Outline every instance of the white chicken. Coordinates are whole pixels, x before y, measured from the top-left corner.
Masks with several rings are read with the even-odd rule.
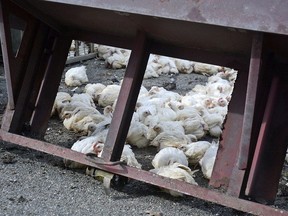
[[[157,72],[159,75],[162,74],[167,74],[169,73],[178,74],[179,72],[177,68],[173,59],[165,56],[158,56],[157,61],[161,66]]]
[[[83,42],[81,41],[78,47],[78,50],[79,56],[87,55],[89,52],[89,48],[87,44],[85,43],[87,42]]]
[[[184,109],[184,105],[180,102],[178,101],[172,100],[170,101],[165,103],[165,107],[169,107],[176,112],[180,110]]]
[[[74,57],[75,55],[76,47],[75,40],[72,40],[69,51],[68,56],[68,58]]]
[[[75,101],[71,100],[71,102],[64,105],[59,114],[59,118],[62,120],[66,119],[64,118],[69,118],[73,111],[84,108],[87,109],[95,110],[95,108],[90,105],[84,103],[80,101]]]
[[[181,104],[185,107],[189,107],[197,105],[197,103],[200,101],[195,97],[193,96],[195,95],[186,95],[182,97],[181,100]]]
[[[166,177],[179,180],[181,181],[185,181],[186,182],[194,185],[198,185],[194,178],[193,179],[195,171],[194,172],[188,167],[182,164],[176,162],[171,165],[162,167],[155,169],[150,170],[150,172]],[[183,196],[183,194],[179,192],[162,188],[162,190],[166,192],[171,194],[173,196]]]
[[[166,147],[176,147],[176,148],[180,146],[185,145],[191,142],[191,139],[187,135],[180,133],[177,131],[170,131],[168,132],[162,132],[155,137],[150,143],[150,145],[155,146],[160,150]]]
[[[136,167],[137,168],[141,169],[142,167],[142,166],[137,160],[133,151],[132,150],[131,146],[127,144],[125,144],[123,150],[120,160],[121,161],[125,162],[128,166]]]
[[[146,68],[144,76],[144,79],[154,78],[159,77],[159,72],[157,71],[161,68],[161,64],[158,63],[158,56],[153,54],[150,54],[149,57]]]
[[[97,98],[96,96],[100,94],[105,88],[106,86],[104,84],[98,83],[88,83],[85,87],[84,92],[85,90],[85,93],[89,94],[95,103],[96,101],[97,103]]]
[[[171,165],[176,162],[177,162],[183,165],[188,166],[188,162],[187,158],[184,153],[184,152],[176,148],[172,147],[166,147],[168,148],[161,149],[155,156],[152,161],[152,164],[154,168],[159,168],[165,166]]]
[[[116,49],[116,53],[115,51],[111,56],[107,57],[105,61],[106,61],[108,67],[113,69],[117,69],[126,68],[126,67],[128,63],[131,51],[129,50],[120,49]]]
[[[68,86],[79,86],[83,84],[88,82],[88,78],[86,72],[86,67],[84,66],[78,66],[80,67],[75,67],[68,70],[65,74],[65,84]]]
[[[140,106],[136,108],[136,112],[138,113],[140,122],[145,123],[147,117],[151,115],[152,116],[156,116],[157,112],[157,106],[153,104],[142,105],[138,103],[137,102],[137,106]],[[146,124],[147,126],[147,123]]]
[[[56,114],[58,114],[59,115],[64,107],[65,106],[69,103],[70,103],[71,99],[71,97],[69,93],[63,92],[57,92],[57,93],[53,106],[51,113],[51,117],[52,116]]]
[[[71,101],[72,105],[74,103],[80,102],[86,105],[84,105],[84,106],[96,108],[96,107],[92,98],[89,94],[85,93],[78,94],[76,93],[71,97]]]
[[[184,127],[185,134],[190,134],[194,135],[197,139],[197,140],[203,138],[201,137],[205,136],[207,130],[209,129],[208,126],[200,116],[200,118],[196,117],[189,117],[191,118],[186,118],[186,119],[182,121],[183,129]]]
[[[220,114],[214,113],[210,114],[207,110],[203,109],[203,114],[202,116],[204,121],[208,126],[209,133],[211,136],[218,137],[222,134],[222,125],[224,120],[222,115]]]
[[[169,91],[162,87],[152,86],[148,93],[148,96],[149,94],[151,99],[154,98],[162,98],[162,102],[164,98],[165,103],[166,102],[173,101],[180,101],[181,99],[181,95],[175,92]]]
[[[181,73],[189,74],[193,72],[194,68],[193,69],[194,64],[193,62],[188,60],[179,59],[175,58],[177,59],[174,59],[175,63],[176,66],[180,74]]]
[[[98,45],[97,52],[99,53],[97,53],[99,58],[102,59],[104,59],[105,60],[115,52],[116,52],[116,49],[118,48],[115,47],[103,45]]]
[[[152,126],[148,128],[147,137],[149,140],[153,140],[156,136],[162,132],[167,132],[171,131],[174,132],[176,131],[180,133],[185,134],[185,132],[181,121],[162,121],[153,126]]]
[[[204,155],[200,160],[199,163],[201,167],[202,172],[205,178],[209,179],[211,178],[214,165],[216,158],[217,153],[219,144],[214,142],[212,142],[211,146],[207,149]]]
[[[143,148],[148,146],[150,141],[149,141],[147,137],[148,127],[142,123],[138,121],[131,121],[131,122],[127,136],[126,140],[127,142],[128,143],[139,148]]]
[[[225,79],[231,82],[232,83],[234,83],[236,81],[237,77],[237,71],[233,69],[227,68],[226,67],[224,72],[219,72],[217,75],[221,77],[223,79]]]
[[[74,110],[75,111],[69,112],[67,111],[65,114],[65,118],[63,122],[64,127],[69,130],[76,132],[82,132],[86,134],[88,133],[88,125],[92,123],[97,124],[105,120],[106,119],[104,115],[102,115],[99,111],[94,108],[90,108],[80,107]]]
[[[217,101],[217,104],[213,107],[206,110],[211,114],[218,114],[222,116],[224,120],[228,112],[228,102],[227,100],[223,98],[219,98]]]
[[[182,121],[188,118],[192,118],[199,119],[199,121],[202,119],[199,112],[196,108],[192,107],[185,107],[182,109],[177,111],[176,114],[177,115],[176,120],[181,121]]]
[[[197,73],[199,73],[205,75],[213,75],[217,73],[222,70],[223,70],[223,67],[214,65],[208,64],[203,63],[195,62],[194,68],[194,72]]]
[[[110,120],[111,122],[113,115],[113,111],[114,111],[112,107],[112,106],[109,105],[107,106],[103,109],[103,115],[108,119],[106,120]]]
[[[88,127],[88,135],[91,136],[96,136],[100,138],[104,142],[106,141],[107,135],[109,131],[109,129],[111,122],[110,120],[105,120],[97,124],[93,123],[89,124]]]
[[[202,95],[206,95],[207,93],[207,87],[204,85],[196,84],[193,89],[189,92],[186,94],[190,95],[192,92],[195,93]]]
[[[206,151],[211,145],[211,143],[207,141],[196,141],[198,142],[193,142],[189,144],[185,145],[180,149],[183,150],[188,159],[189,164],[194,165],[198,164],[200,160],[204,155]]]
[[[157,111],[157,115],[159,120],[158,122],[165,121],[175,121],[177,117],[177,113],[172,109],[168,107],[158,107]]]
[[[212,82],[208,82],[206,85],[206,90],[208,95],[211,96],[219,98],[221,97],[225,98],[226,96],[230,96],[233,90],[233,85],[231,85],[229,81],[222,79],[219,76],[217,81]]]
[[[114,85],[108,85],[102,92],[98,94],[97,99],[98,97],[98,104],[103,107],[105,107],[109,105],[112,106],[114,102],[118,97],[120,90],[121,87],[122,86],[113,84]]]
[[[94,136],[92,137],[88,137],[84,139],[76,141],[72,146],[71,148],[74,152],[75,151],[85,154],[95,154],[95,149],[96,145],[104,141],[99,138],[100,137]],[[87,166],[76,162],[72,161],[65,159],[64,158],[64,163],[66,167],[73,168],[83,168]]]

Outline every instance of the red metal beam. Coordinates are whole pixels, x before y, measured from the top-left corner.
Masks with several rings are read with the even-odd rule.
[[[191,196],[221,205],[236,209],[240,211],[248,212],[255,215],[273,216],[282,215],[288,215],[287,211],[281,209],[277,209],[272,207],[226,195],[217,191],[204,188],[181,181],[160,176],[144,170],[142,170],[124,165],[116,165],[112,166],[107,164],[100,158],[96,158],[94,163],[86,156],[78,152],[72,151],[72,150],[41,141],[10,133],[0,130],[0,140],[7,142],[15,143],[15,144],[33,149],[53,155],[71,160],[112,173],[130,178],[154,185],[165,188],[177,191],[187,195]]]
[[[88,1],[52,1],[14,0],[22,9],[10,2],[2,0],[0,5],[2,10],[0,32],[3,37],[7,47],[4,46],[4,62],[8,69],[8,92],[10,108],[14,108],[18,89],[26,83],[32,81],[32,76],[21,71],[26,70],[25,61],[15,64],[14,58],[11,54],[11,46],[9,14],[4,8],[6,4],[14,6],[5,7],[18,12],[14,14],[30,13],[37,18],[33,18],[49,25],[51,29],[61,32],[60,36],[55,34],[55,43],[51,54],[41,57],[46,64],[39,69],[41,75],[35,77],[37,81],[33,88],[28,88],[23,92],[24,97],[15,116],[21,118],[19,108],[23,114],[27,104],[36,105],[34,114],[31,120],[31,131],[40,136],[45,134],[50,112],[60,81],[72,35],[83,38],[91,38],[99,32],[104,32],[96,40],[122,44],[132,48],[132,54],[127,69],[114,115],[105,146],[103,156],[104,160],[97,159],[95,164],[87,161],[86,157],[76,152],[46,143],[0,131],[0,139],[69,159],[114,173],[180,192],[240,210],[262,215],[287,214],[287,212],[237,198],[239,196],[247,166],[248,154],[252,130],[252,126],[261,56],[262,42],[262,33],[256,33],[253,42],[248,84],[247,83],[247,72],[245,59],[250,50],[250,43],[252,32],[240,29],[251,29],[283,34],[288,34],[286,26],[287,16],[286,9],[287,3],[280,1],[277,5],[265,2],[261,4],[249,3],[243,7],[242,0],[229,4],[222,0],[216,6],[221,12],[226,11],[225,16],[221,16],[218,12],[215,19],[215,7],[209,7],[212,1],[204,2],[195,1],[192,5],[181,7],[172,7],[179,2],[173,1],[155,1],[146,3],[125,0],[118,6],[108,1],[95,4]],[[149,53],[154,48],[155,53],[171,55],[178,57],[187,56],[187,59],[195,58],[204,62],[233,66],[233,62],[241,61],[239,78],[242,82],[235,84],[235,91],[229,109],[228,117],[224,127],[223,138],[221,142],[210,184],[216,186],[229,185],[228,191],[236,197],[228,196],[224,194],[178,181],[157,176],[149,172],[125,166],[108,166],[108,161],[116,161],[120,158],[144,73]],[[281,166],[282,156],[278,151],[285,148],[283,140],[287,138],[283,130],[279,139],[271,140],[281,144],[281,148],[273,148],[265,143],[260,146],[264,148],[262,160],[252,170],[254,178],[251,185],[254,198],[265,187],[267,182],[262,182],[259,187],[255,187],[256,183],[263,174],[262,168],[271,168],[265,163],[272,161],[278,171],[267,173],[272,176],[268,183],[272,184],[274,190]],[[88,16],[80,16],[75,19],[67,19],[67,12],[78,11]],[[262,14],[258,14],[258,7],[267,12],[269,22],[263,24]],[[38,96],[37,103],[27,99],[28,91]],[[4,129],[9,123],[9,117],[14,114],[10,111],[5,114]],[[124,41],[133,38],[139,29],[143,31],[137,35],[133,47],[131,42]],[[269,154],[270,148],[280,157],[275,160]],[[247,86],[246,105],[245,102],[245,92],[241,85]],[[239,6],[245,13],[233,13],[233,9],[238,12]],[[24,57],[28,57],[28,48],[22,52]],[[235,168],[239,146],[240,150],[237,167]],[[269,10],[279,9],[278,13],[269,13]],[[151,48],[146,46],[148,40],[153,43]],[[33,40],[31,35],[25,42],[29,48],[28,39]],[[185,47],[185,54],[181,53],[181,46]],[[152,10],[138,12],[148,7]],[[115,21],[117,28],[110,28]],[[135,4],[143,4],[143,7],[135,7]],[[36,68],[30,62],[28,68]],[[83,22],[89,16],[90,22]],[[196,51],[189,56],[189,50]],[[23,82],[21,76],[29,79]],[[183,16],[183,10],[189,12]],[[239,29],[227,29],[234,26]],[[42,77],[46,70],[45,76],[42,83]],[[106,39],[104,35],[112,35]],[[235,20],[235,14],[240,18]],[[63,34],[66,28],[70,30]],[[160,6],[165,9],[159,11]],[[76,29],[79,33],[73,34]],[[270,190],[268,195],[274,192]],[[174,52],[170,50],[176,48]],[[233,19],[228,18],[232,15]],[[16,123],[20,122],[19,118]]]
[[[10,1],[2,1],[1,2],[2,14],[1,21],[1,30],[2,50],[6,76],[8,97],[8,105],[12,110],[16,104],[19,94],[23,79],[25,75],[27,64],[31,49],[37,27],[37,21],[29,14],[24,11],[16,5]],[[13,52],[12,46],[11,29],[24,30],[20,46],[16,53]]]
[[[72,39],[56,35],[55,36],[55,40],[53,45],[53,49],[51,51],[51,56],[45,72],[44,78],[39,92],[34,114],[31,120],[31,133],[36,136],[42,137],[45,134],[50,116],[51,111],[58,89],[61,79],[63,71],[65,67],[65,63],[67,58],[67,54],[71,45]]]
[[[142,82],[146,67],[149,56],[149,45],[146,36],[143,31],[138,33],[135,39],[134,44],[121,87],[111,124],[109,130],[104,148],[103,155],[104,160],[108,161],[112,161],[119,160],[122,152],[129,128],[132,117]]]
[[[15,111],[10,127],[10,131],[14,133],[18,133],[22,131],[25,121],[30,120],[31,116],[27,116],[26,113],[30,113],[31,115],[34,108],[34,106],[27,106],[32,93],[33,87],[36,83],[35,82],[35,77],[38,70],[39,65],[41,57],[45,47],[45,42],[46,42],[49,30],[43,23],[37,30],[37,32],[29,58],[25,75],[16,105]]]
[[[25,1],[21,0],[10,0],[13,2],[23,9],[25,9],[22,11],[25,11],[31,15],[36,19],[46,24],[51,28],[59,33],[63,33],[65,32],[62,26],[56,21],[46,16],[45,13],[42,13],[33,6],[33,4],[31,4]]]
[[[75,0],[48,0],[42,1],[32,0],[28,0],[29,3],[39,2],[47,6],[47,2],[51,4],[60,3],[65,6],[74,5],[81,7],[87,7],[92,8],[95,10],[99,9],[103,10],[107,10],[120,13],[127,16],[130,14],[136,14],[160,18],[166,18],[171,20],[186,21],[211,25],[219,26],[242,29],[247,29],[255,31],[267,32],[288,35],[288,29],[287,25],[288,21],[288,13],[287,15],[288,2],[284,0],[280,0],[275,3],[275,2],[267,0],[263,1],[252,1],[240,0],[234,1],[218,0],[216,5],[214,0],[197,1],[171,0],[167,1],[161,0],[156,1],[154,0],[136,1],[132,0],[120,0],[116,4],[114,0],[95,0],[91,1]]]
[[[287,82],[287,77],[279,77],[275,76],[273,80],[269,95],[257,142],[256,148],[255,150],[247,185],[246,194],[254,199],[264,201],[268,203],[273,203],[275,199],[278,189],[279,181],[285,158],[288,142],[288,131],[287,127],[288,119],[286,112],[288,108],[287,98],[288,89],[286,84]]]
[[[14,109],[15,104],[14,97],[15,80],[15,76],[13,73],[13,68],[14,58],[12,50],[12,45],[11,32],[9,22],[9,10],[7,4],[7,0],[6,2],[2,0],[0,2],[0,11],[1,9],[0,18],[0,24],[1,44],[4,66],[5,68],[6,80],[8,99],[8,108],[10,109]]]
[[[27,107],[29,107],[29,108],[25,113],[25,118],[24,116],[25,121],[29,122],[36,106],[37,97],[41,87],[42,81],[44,77],[51,55],[53,48],[55,38],[55,34],[54,30],[50,29],[47,33],[47,37],[44,43],[45,45],[37,66],[35,75],[33,79],[34,82],[30,91],[31,93],[28,102]]]
[[[248,78],[248,70],[249,66],[243,62],[239,65],[235,65],[238,71],[237,79],[235,83],[231,101],[230,101],[228,109],[228,113],[225,121],[222,135],[213,170],[211,180],[210,178],[209,185],[217,188],[221,187],[226,190],[229,185],[233,185],[234,187],[238,187],[239,181],[238,183],[239,178],[236,178],[234,183],[231,183],[232,172],[235,166],[236,162],[237,155],[239,150],[239,146],[242,129],[241,126],[243,124],[243,120],[245,104],[246,95]],[[234,195],[237,197],[239,196],[239,191]],[[240,182],[240,188],[242,183]]]
[[[245,109],[241,136],[239,153],[237,161],[237,166],[241,171],[247,168],[250,144],[251,134],[252,130],[254,113],[257,91],[258,83],[258,79],[260,71],[262,51],[263,37],[263,33],[255,33],[253,40],[251,53],[251,57],[249,71],[248,83],[247,90],[247,94],[245,104]]]

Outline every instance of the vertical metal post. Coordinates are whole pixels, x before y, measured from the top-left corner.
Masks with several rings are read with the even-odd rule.
[[[48,64],[46,70],[36,104],[34,115],[32,116],[31,123],[31,133],[36,136],[42,137],[44,135],[47,128],[48,122],[53,104],[57,93],[59,84],[61,80],[62,74],[64,69],[67,56],[71,43],[72,39],[60,36],[55,36],[55,41],[54,45],[53,50],[50,50],[51,56]]]
[[[258,84],[258,79],[260,71],[263,40],[263,33],[255,33],[253,40],[251,54],[251,58],[249,70],[248,84],[247,89],[247,93],[245,105],[245,109],[243,122],[241,138],[240,143],[240,148],[237,163],[237,167],[241,170],[247,169],[247,164],[248,160],[250,143],[252,129],[256,97],[257,90]]]
[[[0,3],[0,7],[1,11],[0,16],[0,25],[1,45],[2,49],[3,61],[5,69],[6,79],[7,92],[8,96],[8,105],[7,103],[8,109],[9,109],[13,110],[15,105],[14,99],[13,88],[15,87],[14,83],[14,79],[15,75],[13,73],[13,62],[14,58],[12,50],[12,43],[10,27],[9,20],[9,10],[5,1],[1,0]]]
[[[269,95],[257,142],[247,184],[246,194],[256,200],[259,201],[271,204],[274,202],[278,188],[279,180],[283,166],[288,144],[288,130],[287,126],[288,120],[288,116],[287,112],[288,106],[287,97],[288,91],[287,82],[287,78],[281,77],[274,77]]]
[[[9,1],[0,1],[1,8],[0,21],[0,30],[2,46],[2,50],[5,70],[6,77],[6,81],[8,97],[8,102],[3,119],[2,123],[1,128],[7,131],[10,130],[10,125],[14,114],[14,110],[21,91],[21,86],[23,86],[23,81],[27,71],[28,60],[30,56],[33,42],[34,38],[37,28],[38,24],[37,20],[27,13],[20,8],[16,5]],[[13,52],[12,47],[12,43],[11,30],[13,28],[19,31],[25,31],[22,34],[22,39],[20,44],[17,50],[17,52]]]
[[[146,36],[144,32],[138,32],[132,51],[123,81],[115,109],[112,120],[106,140],[102,157],[107,161],[112,161],[119,160],[122,152],[134,110],[142,82],[146,67],[149,56],[149,47],[148,42]]]
[[[42,53],[44,52],[45,44],[47,37],[49,28],[46,25],[42,24],[38,29],[33,45],[28,62],[28,64],[24,78],[16,105],[15,112],[11,123],[10,130],[11,132],[18,133],[22,131],[24,124],[26,120],[25,117],[29,118],[30,121],[31,116],[26,116],[26,113],[31,113],[33,112],[28,110],[34,110],[34,106],[28,106],[29,99],[31,96],[33,88],[33,85],[38,85],[35,82],[35,75],[38,70]]]
[[[230,195],[236,196],[240,197],[243,192],[243,187],[245,187],[245,175],[248,162],[253,123],[257,93],[258,85],[258,79],[260,72],[262,51],[263,37],[262,33],[255,33],[252,42],[249,70],[248,76],[246,98],[244,103],[245,107],[243,115],[243,120],[240,125],[237,126],[242,128],[241,129],[240,137],[238,137],[238,145],[234,145],[234,153],[236,150],[236,155],[234,155],[235,158],[233,159],[234,163],[229,178],[229,182],[227,192]]]
[[[246,94],[246,89],[248,77],[248,64],[243,63],[239,65],[234,65],[238,72],[236,83],[235,83],[231,101],[230,100],[229,107],[227,117],[225,121],[223,131],[220,142],[211,178],[208,184],[217,188],[221,187],[226,190],[229,184],[230,184],[232,173],[236,163],[237,154],[238,154],[241,135],[243,120],[245,104]],[[235,182],[235,186],[240,183]]]

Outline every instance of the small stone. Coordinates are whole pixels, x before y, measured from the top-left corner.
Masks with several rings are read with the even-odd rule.
[[[16,162],[17,160],[16,161],[15,156],[8,152],[4,153],[1,157],[1,159],[4,164],[12,164]]]
[[[146,214],[150,216],[163,216],[163,213],[161,212],[145,211]]]
[[[72,189],[76,189],[78,187],[74,185],[71,185],[70,188]]]
[[[16,200],[12,197],[8,198],[8,200],[14,202]]]
[[[21,195],[20,195],[17,200],[19,204],[20,203],[25,202],[28,200],[25,198]]]

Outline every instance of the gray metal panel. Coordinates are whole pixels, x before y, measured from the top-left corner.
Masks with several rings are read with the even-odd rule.
[[[190,4],[188,4],[184,7],[172,1],[163,12],[163,7],[157,2],[153,4],[147,0],[146,12],[144,5],[141,1],[132,2],[128,1],[121,1],[123,6],[116,6],[121,4],[117,4],[113,1],[94,1],[93,5],[90,1],[70,1],[70,4],[57,3],[50,1],[44,1],[26,0],[39,12],[50,19],[52,23],[56,23],[68,31],[82,32],[86,31],[111,35],[118,36],[125,40],[131,40],[135,37],[138,30],[144,31],[149,39],[188,48],[195,47],[198,49],[210,50],[229,53],[237,53],[250,55],[251,43],[252,37],[251,32],[232,28],[224,28],[219,26],[203,24],[191,21],[190,17],[183,17],[183,11],[180,15],[181,7],[184,11],[188,9]],[[132,13],[123,13],[123,8]],[[12,0],[18,3],[19,0]],[[163,15],[168,15],[164,19]],[[110,9],[108,6],[111,4]]]
[[[164,18],[202,23],[250,30],[282,34],[288,35],[288,1],[284,0],[254,0],[250,1],[244,0],[201,0],[140,0],[104,0],[95,0],[91,1],[79,0],[46,0],[46,2],[55,2],[76,5],[122,12],[123,13],[131,13]],[[30,2],[37,2],[34,0],[30,0]]]

